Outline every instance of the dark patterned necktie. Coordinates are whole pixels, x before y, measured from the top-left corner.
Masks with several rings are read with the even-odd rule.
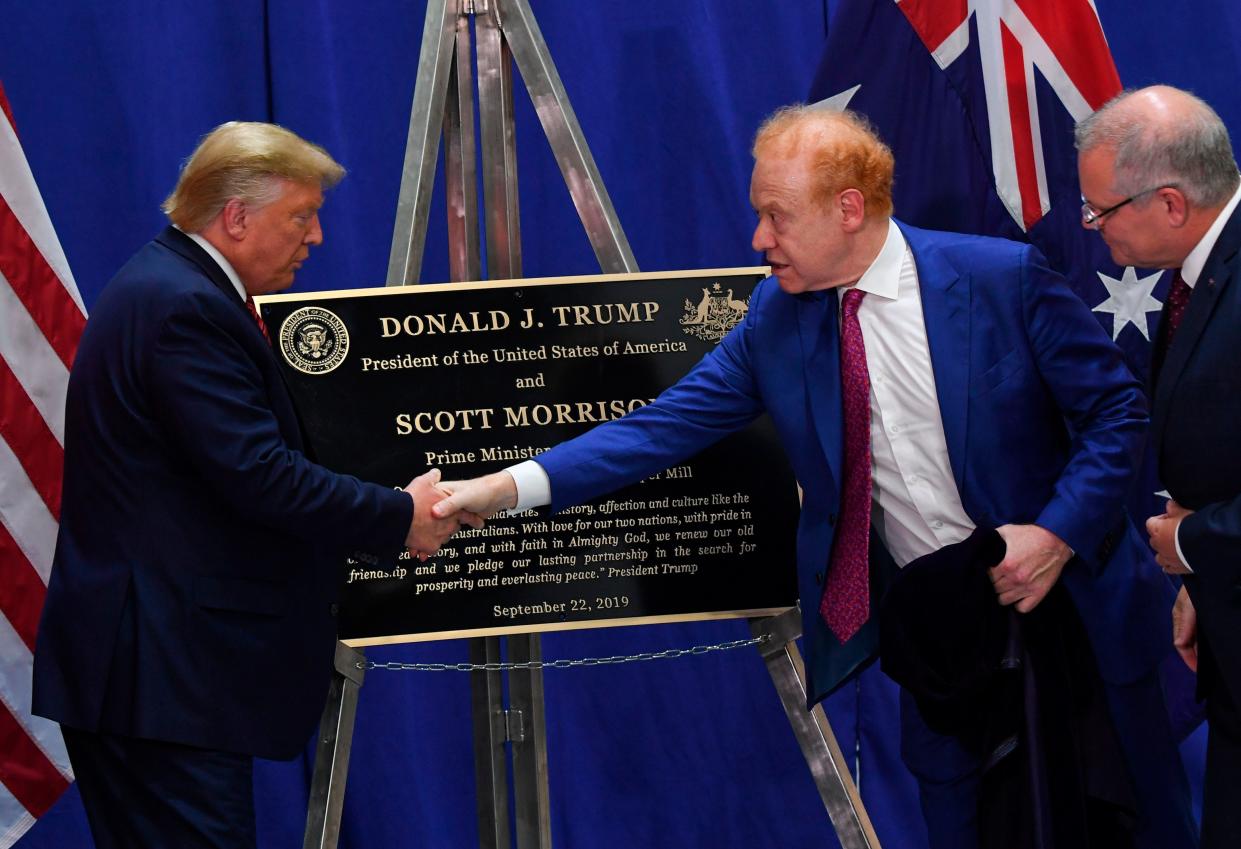
[[[258,311],[253,299],[251,296],[247,296],[245,304],[247,309],[261,331],[264,337],[270,345],[271,339],[268,330]]]
[[[1167,302],[1166,329],[1164,335],[1163,344],[1165,353],[1170,347],[1174,336],[1181,322],[1189,302],[1192,291],[1191,287],[1184,281],[1180,269],[1177,269],[1167,296]]]
[[[843,424],[843,468],[840,515],[835,535],[826,583],[819,612],[834,635],[843,643],[857,633],[869,617],[868,552],[872,491],[870,429],[870,385],[863,340],[857,314],[864,292],[851,288],[842,298],[841,357]]]

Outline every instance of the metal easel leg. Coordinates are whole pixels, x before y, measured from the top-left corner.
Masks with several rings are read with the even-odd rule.
[[[800,612],[795,608],[775,617],[750,620],[753,636],[769,635],[769,639],[759,648],[843,849],[879,849],[879,843],[831,727],[820,705],[808,712],[806,708],[805,669],[795,641],[801,635]]]
[[[606,273],[638,272],[638,266],[549,51],[527,0],[494,0],[502,10],[499,21],[572,198],[602,271]]]
[[[475,766],[477,792],[476,799],[481,849],[508,849],[511,845],[508,806],[507,760],[505,748],[506,732],[506,716],[503,708],[502,673],[497,670],[471,672],[472,706]],[[500,660],[500,638],[473,638],[469,642],[470,663],[475,664],[498,664]]]
[[[513,69],[510,45],[501,29],[497,0],[488,0],[485,9],[476,9],[476,23],[480,130],[484,197],[486,201],[486,228],[487,276],[491,279],[516,279],[522,276],[520,225],[515,139]]]
[[[387,286],[405,285],[416,282],[421,271],[431,193],[433,188],[440,136],[445,110],[456,32],[458,0],[430,0],[425,20],[399,195],[386,281]]]
[[[513,98],[513,64],[518,67],[599,262],[604,272],[634,272],[639,269],[527,0],[430,0],[426,15],[387,276],[387,286],[415,284],[421,271],[440,132],[445,136],[450,274],[455,281],[481,277],[472,90],[477,86],[488,278],[521,278],[522,271]],[[501,849],[510,845],[506,741],[512,742],[518,849],[551,849],[543,680],[541,670],[516,670],[509,680],[511,711],[503,710],[503,673],[487,670],[471,674],[480,844],[485,849]],[[509,637],[509,652],[517,663],[541,658],[540,636]],[[476,664],[500,662],[499,638],[470,640],[470,660]],[[475,57],[471,56],[470,21],[474,23]]]
[[[509,674],[510,708],[509,713],[509,736],[512,746],[517,845],[519,849],[551,849],[549,789],[543,677],[542,669],[513,669]],[[541,661],[541,636],[537,633],[508,637],[509,659],[516,664]]]
[[[454,282],[478,280],[481,275],[479,241],[479,221],[476,167],[476,141],[474,123],[474,88],[470,16],[457,15],[455,27],[455,53],[449,78],[443,127],[445,147],[445,176],[450,279]]]
[[[472,242],[477,239],[473,194],[473,134],[469,86],[477,84],[489,279],[519,278],[522,274],[513,106],[513,63],[517,65],[603,272],[637,272],[638,265],[527,0],[431,0],[425,22],[387,276],[387,286],[414,284],[420,275],[441,126],[448,135],[450,265],[453,279],[478,279],[478,262]],[[470,74],[469,21],[476,27],[477,80]]]
[[[366,659],[362,652],[337,642],[334,664],[335,669],[320,727],[316,750],[303,849],[335,849],[339,840],[340,824],[359,690],[363,682],[364,671],[359,665]]]

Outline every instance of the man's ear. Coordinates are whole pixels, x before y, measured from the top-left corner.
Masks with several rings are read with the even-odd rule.
[[[1161,188],[1157,191],[1157,202],[1163,205],[1164,210],[1170,224],[1177,228],[1184,226],[1188,219],[1190,213],[1188,202],[1181,190],[1175,187],[1168,186]]]
[[[238,241],[244,239],[248,229],[248,211],[246,203],[238,198],[230,198],[221,211],[221,219],[225,232],[232,238]]]
[[[860,190],[853,188],[846,188],[837,195],[837,201],[840,210],[842,226],[845,231],[851,233],[861,229],[865,218],[865,199]]]

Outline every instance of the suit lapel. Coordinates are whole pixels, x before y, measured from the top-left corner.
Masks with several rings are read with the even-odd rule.
[[[969,275],[960,275],[924,231],[898,223],[910,246],[917,270],[923,314],[940,413],[953,474],[959,491],[965,499],[964,479],[968,422],[968,395],[971,341],[970,286]]]
[[[1167,406],[1174,389],[1225,290],[1236,276],[1238,250],[1241,246],[1241,207],[1233,213],[1220,235],[1195,285],[1181,322],[1176,332],[1174,345],[1167,350],[1155,379],[1155,412],[1152,435],[1155,445],[1160,444]],[[1161,325],[1157,338],[1162,342],[1166,329]]]
[[[247,324],[253,325],[256,333],[260,332],[253,323],[246,307],[229,277],[211,256],[191,238],[179,229],[169,226],[155,240],[195,264],[209,280],[246,314]],[[310,443],[302,421],[292,402],[293,394],[283,370],[279,365],[274,351],[269,346],[263,345],[278,378],[280,387],[285,393],[281,402],[286,410],[286,416],[280,416],[282,422],[287,416],[297,425],[295,434],[286,431],[286,437],[295,448],[304,449],[310,454]],[[268,381],[268,387],[274,386],[273,382]],[[273,394],[273,404],[277,403]]]
[[[841,480],[840,472],[842,445],[842,421],[839,361],[838,298],[833,290],[803,295],[795,297],[807,392],[813,424],[834,480]]]
[[[169,226],[157,237],[156,241],[195,264],[210,281],[233,303],[241,310],[247,314],[247,322],[257,328],[248,312],[246,301],[242,299],[228,276],[215,260],[197,243],[187,235],[175,227]]]
[[[1148,385],[1148,397],[1151,397],[1156,390],[1158,383],[1158,376],[1162,370],[1164,353],[1166,348],[1165,338],[1167,331],[1167,319],[1170,309],[1165,295],[1165,300],[1161,309],[1155,337],[1152,341],[1147,375]],[[1170,292],[1175,276],[1175,270],[1168,273],[1168,291]]]

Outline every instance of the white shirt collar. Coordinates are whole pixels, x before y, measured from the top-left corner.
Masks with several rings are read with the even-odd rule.
[[[1224,227],[1241,201],[1241,186],[1239,186],[1206,233],[1182,263],[1181,276],[1191,288],[1195,285],[1205,266],[1207,260]]]
[[[186,233],[187,236],[207,252],[229,279],[243,302],[248,301],[248,295],[240,279],[232,265],[219,251],[215,246],[198,233]]]
[[[888,219],[888,232],[880,252],[858,281],[854,287],[838,287],[840,298],[850,288],[856,288],[861,291],[891,300],[897,300],[902,265],[906,250],[906,241],[893,219]]]

